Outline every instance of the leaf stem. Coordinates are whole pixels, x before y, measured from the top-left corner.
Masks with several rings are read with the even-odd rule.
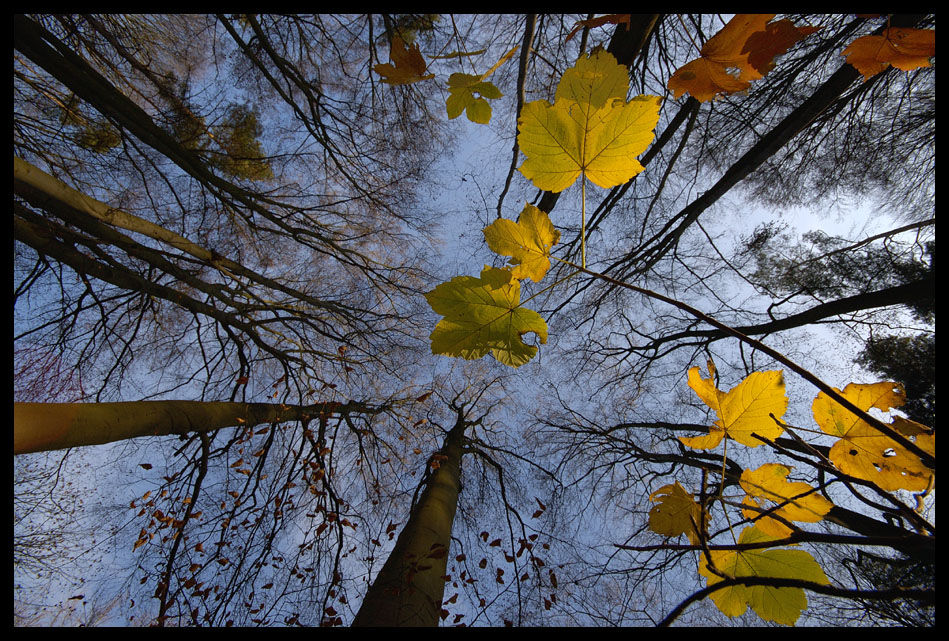
[[[585,243],[585,210],[586,180],[585,173],[582,173],[581,178],[581,195],[582,199],[581,206],[581,264],[584,269],[586,266]]]

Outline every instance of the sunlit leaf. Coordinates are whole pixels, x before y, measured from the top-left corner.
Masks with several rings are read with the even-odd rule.
[[[686,92],[701,102],[710,100],[720,93],[732,93],[748,89],[751,81],[762,77],[760,72],[749,63],[749,52],[744,51],[747,41],[754,33],[764,31],[768,22],[773,18],[775,14],[737,14],[717,33],[704,44],[700,51],[700,58],[692,61],[677,70],[670,78],[667,85],[676,99]],[[738,73],[729,73],[730,69],[735,69]]]
[[[774,68],[774,57],[783,54],[801,39],[821,29],[820,27],[803,26],[797,27],[790,19],[784,19],[768,23],[763,30],[752,33],[748,38],[741,52],[748,54],[748,64],[762,76]]]
[[[812,408],[815,420],[823,431],[840,439],[831,447],[830,460],[845,474],[872,482],[882,489],[889,491],[901,490],[920,491],[926,489],[934,472],[923,465],[917,456],[821,392],[815,399]],[[873,384],[850,384],[840,393],[861,410],[867,411],[874,408],[886,412],[905,403],[905,393],[900,383],[882,382]],[[894,427],[913,439],[918,447],[935,456],[935,436],[926,432],[924,426],[902,419],[894,423]]]
[[[711,563],[718,571],[730,577],[760,577],[798,579],[821,584],[830,583],[819,565],[808,552],[801,550],[772,549],[763,548],[743,551],[723,550],[710,550]],[[712,592],[711,598],[718,608],[729,617],[741,616],[749,605],[762,619],[785,625],[793,625],[807,606],[807,600],[804,590],[799,588],[735,585]],[[752,526],[744,529],[740,536],[739,544],[755,543],[775,539]],[[709,556],[704,555],[699,567],[700,574],[706,577],[709,587],[724,580],[709,568]]]
[[[536,282],[540,282],[550,267],[550,248],[559,241],[560,232],[555,229],[547,214],[533,205],[526,203],[516,223],[506,219],[499,219],[484,229],[485,239],[490,249],[499,255],[511,257],[510,264],[514,266],[511,271],[514,278],[520,279],[529,278]]]
[[[698,367],[691,368],[688,373],[688,383],[703,402],[716,412],[718,418],[710,429],[710,435],[690,438],[679,438],[685,445],[697,449],[708,449],[716,447],[725,435],[748,447],[756,447],[763,442],[753,437],[753,433],[772,440],[783,434],[783,428],[775,419],[780,419],[787,409],[788,401],[784,386],[783,373],[779,371],[753,372],[727,394],[715,388],[714,375],[714,364],[709,361],[710,376],[706,379],[701,378]]]
[[[544,100],[531,102],[524,106],[519,122],[518,145],[527,158],[519,169],[537,188],[553,192],[560,192],[571,186],[582,173],[599,187],[608,188],[625,183],[644,169],[637,158],[654,139],[654,129],[658,121],[661,98],[654,96],[639,96],[628,102],[624,99],[629,86],[626,68],[618,64],[610,53],[601,51],[586,57],[581,56],[574,68],[567,70],[559,83],[554,105]]]
[[[534,331],[543,345],[547,339],[547,324],[537,312],[520,306],[520,282],[514,279],[510,271],[485,266],[480,278],[461,276],[441,284],[425,295],[433,310],[444,316],[430,336],[433,353],[472,359],[481,358],[490,351],[498,361],[513,367],[518,367],[529,361],[537,352],[537,347],[524,343],[521,336]]]

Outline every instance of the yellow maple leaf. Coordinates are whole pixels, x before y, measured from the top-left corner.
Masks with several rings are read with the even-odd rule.
[[[394,36],[391,42],[390,55],[391,63],[377,64],[372,68],[383,77],[383,82],[395,85],[409,84],[433,78],[435,74],[425,74],[427,66],[417,44],[408,49],[403,40],[398,36]]]
[[[520,168],[521,173],[533,182],[537,188],[558,193],[572,185],[582,173],[599,187],[610,188],[626,182],[644,169],[637,158],[655,138],[654,129],[658,121],[661,99],[656,96],[639,96],[626,103],[625,96],[629,86],[627,70],[616,62],[611,54],[601,51],[581,58],[573,68],[566,71],[559,85],[553,106],[544,99],[524,105],[519,122],[518,144],[527,158]]]
[[[924,466],[918,457],[821,392],[813,401],[812,410],[816,422],[823,431],[839,438],[830,451],[830,459],[842,472],[873,483],[887,491],[899,490],[923,491],[928,485],[934,471]],[[840,394],[864,412],[872,408],[886,411],[901,406],[905,401],[905,393],[901,384],[889,382],[870,384],[848,384]],[[894,427],[915,441],[917,446],[935,456],[934,434],[927,433],[925,427],[904,418],[894,422]]]
[[[891,65],[899,69],[907,71],[930,66],[929,59],[935,55],[935,30],[904,28],[888,28],[880,35],[869,35],[859,38],[850,44],[841,54],[846,56],[847,62],[856,68],[864,77],[865,81],[884,70]]]
[[[707,379],[702,379],[697,366],[688,371],[688,383],[703,402],[716,412],[718,418],[705,436],[679,438],[684,444],[695,449],[710,449],[718,446],[725,435],[744,445],[754,447],[761,445],[761,441],[753,437],[753,433],[772,440],[783,434],[783,427],[770,416],[780,419],[787,409],[788,401],[784,386],[783,373],[779,371],[753,372],[727,394],[716,389],[714,380],[715,366],[710,360],[708,364],[710,374]]]
[[[699,528],[704,529],[708,522],[708,515],[694,499],[692,494],[686,491],[676,480],[673,484],[666,485],[653,492],[649,497],[651,501],[659,503],[649,511],[649,526],[652,531],[665,536],[674,537],[685,534],[693,545],[699,544]]]
[[[537,352],[537,347],[524,343],[521,337],[528,332],[536,332],[542,345],[547,340],[547,324],[538,313],[520,306],[520,282],[514,278],[509,270],[485,266],[480,277],[461,276],[441,284],[425,295],[433,310],[444,316],[430,335],[432,353],[477,360],[491,351],[498,361],[513,367],[518,367],[529,361]]]
[[[808,552],[801,550],[773,549],[763,548],[740,551],[728,550],[711,550],[709,555],[703,555],[703,561],[699,566],[699,573],[707,578],[707,584],[711,587],[724,579],[711,570],[710,563],[720,572],[732,578],[755,577],[798,579],[828,585],[828,580],[820,566]],[[761,586],[747,586],[739,584],[718,590],[711,594],[711,599],[724,614],[731,617],[739,616],[745,612],[749,605],[762,619],[785,625],[793,625],[807,605],[807,599],[803,589],[797,588]],[[775,539],[751,525],[743,530],[739,539],[739,544],[763,542]]]
[[[529,278],[536,282],[540,282],[550,267],[550,248],[559,241],[560,232],[555,229],[547,214],[533,205],[526,203],[516,223],[506,219],[499,219],[485,228],[483,232],[489,248],[497,254],[511,257],[510,264],[514,265],[512,272],[514,278],[520,279]]]
[[[747,494],[745,503],[753,507],[766,508],[768,501],[781,506],[770,513],[787,521],[806,522],[818,522],[832,509],[833,504],[823,496],[815,492],[813,487],[803,482],[792,482],[787,480],[790,470],[787,466],[774,463],[766,463],[754,470],[746,470],[742,473],[740,484]],[[746,518],[757,518],[756,525],[761,531],[778,538],[784,538],[791,534],[791,529],[780,521],[770,516],[762,516],[759,510],[747,509],[742,511]]]

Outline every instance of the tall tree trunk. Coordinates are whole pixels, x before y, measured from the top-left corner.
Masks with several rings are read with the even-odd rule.
[[[101,444],[137,437],[203,432],[226,427],[243,426],[318,418],[320,414],[355,412],[377,413],[383,410],[355,402],[318,404],[307,406],[277,404],[170,400],[103,403],[14,403],[14,455],[27,453]]]
[[[434,459],[438,464],[386,562],[368,591],[353,623],[354,626],[434,626],[438,624],[444,590],[450,539],[460,486],[460,465],[465,428],[471,423],[465,420],[464,410],[459,409],[456,423],[446,437],[443,447]]]

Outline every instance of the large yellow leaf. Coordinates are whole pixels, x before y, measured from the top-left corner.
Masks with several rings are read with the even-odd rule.
[[[599,187],[609,188],[626,182],[644,169],[637,158],[654,139],[653,129],[657,125],[661,100],[658,96],[639,96],[626,103],[628,80],[626,69],[617,63],[611,54],[601,51],[586,57],[581,57],[576,66],[566,71],[558,87],[554,105],[544,100],[527,103],[520,116],[518,144],[527,158],[519,170],[541,190],[560,192],[572,185],[582,173]]]
[[[747,502],[752,505],[763,508],[769,507],[766,501],[782,506],[770,513],[788,521],[807,522],[819,522],[831,509],[834,505],[823,496],[815,492],[813,487],[803,482],[792,482],[787,480],[790,470],[787,466],[774,463],[767,463],[754,470],[746,470],[742,473],[740,484],[747,494]],[[759,518],[756,522],[758,529],[769,535],[782,538],[791,534],[790,528],[770,516],[761,517],[761,513],[756,510],[748,509],[743,511],[746,518]]]
[[[922,464],[919,458],[891,439],[821,392],[815,399],[812,408],[815,420],[823,431],[840,439],[831,448],[830,459],[843,473],[872,482],[888,492],[897,490],[922,491],[927,487],[934,472]],[[848,384],[840,394],[864,411],[874,408],[886,411],[901,406],[905,400],[905,393],[900,383],[883,382],[872,384]],[[915,441],[920,448],[935,456],[934,434],[925,433],[924,426],[903,419],[894,422],[894,427]]]
[[[752,436],[753,432],[772,441],[783,433],[783,429],[771,416],[780,420],[787,408],[788,402],[784,386],[783,373],[779,371],[753,372],[727,394],[715,388],[714,375],[715,371],[714,364],[709,360],[710,376],[706,379],[701,378],[698,367],[691,368],[688,373],[688,383],[703,402],[716,412],[718,418],[710,429],[709,435],[689,438],[679,438],[685,445],[697,449],[710,449],[716,447],[725,435],[748,447],[756,447],[763,443]]]
[[[807,551],[799,550],[773,549],[764,548],[742,551],[720,550],[710,550],[711,561],[715,568],[730,577],[759,577],[796,579],[825,584],[829,582],[821,567]],[[722,612],[731,617],[739,616],[744,613],[749,605],[762,619],[785,625],[793,625],[808,604],[803,588],[734,585],[711,593],[711,599]],[[775,539],[751,525],[743,530],[739,540],[740,544],[756,543]],[[704,555],[699,567],[699,573],[707,578],[707,584],[711,586],[724,580],[709,568],[709,557]]]
[[[649,515],[649,526],[652,531],[670,537],[676,537],[684,533],[693,545],[697,545],[699,541],[699,528],[704,528],[708,521],[708,515],[689,493],[676,480],[675,483],[663,486],[650,495],[650,500],[659,503],[651,509]]]
[[[559,241],[560,233],[554,227],[547,214],[533,205],[526,203],[516,223],[506,219],[499,219],[484,229],[484,235],[489,248],[497,254],[511,257],[510,264],[514,265],[512,272],[514,278],[520,279],[529,278],[536,282],[540,282],[550,267],[550,248]]]
[[[441,284],[425,295],[433,310],[444,316],[430,336],[433,353],[470,359],[479,359],[490,351],[498,361],[513,367],[518,367],[527,362],[536,354],[537,348],[522,341],[521,336],[529,332],[535,332],[543,344],[547,338],[547,324],[537,312],[520,306],[520,282],[512,277],[511,271],[485,266],[480,277],[461,276]]]

